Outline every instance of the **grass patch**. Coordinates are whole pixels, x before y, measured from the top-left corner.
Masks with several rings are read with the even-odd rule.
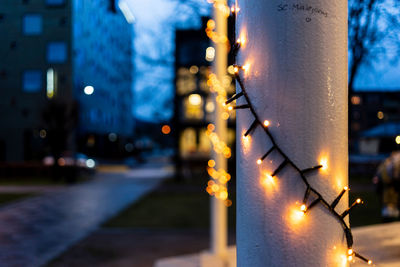
[[[37,194],[27,193],[1,193],[0,196],[0,205],[3,205],[8,204],[15,201],[24,199],[25,198],[31,197],[36,195]]]
[[[103,226],[113,228],[113,227],[134,228],[159,228],[192,229],[208,229],[210,226],[210,197],[205,190],[209,178],[203,167],[201,170],[194,172],[191,179],[183,179],[178,181],[175,179],[169,179],[165,181],[154,191],[130,206],[113,218],[106,222]],[[233,183],[229,183],[229,197],[234,204],[228,208],[228,224],[230,230],[234,230],[236,226],[236,208],[235,204],[236,196],[234,191],[235,187]]]
[[[208,228],[210,219],[210,199],[208,195],[204,190],[204,186],[207,178],[203,178],[192,181],[188,180],[178,183],[173,180],[168,180],[155,191],[144,197],[138,202],[132,205],[110,220],[103,225],[105,227],[148,228]],[[362,186],[360,191],[355,192],[350,190],[349,200],[350,204],[358,198],[361,198],[365,204],[354,208],[350,215],[350,222],[352,227],[362,226],[380,223],[382,222],[380,215],[380,205],[378,195],[368,187]],[[235,192],[230,190],[229,196],[232,198],[233,204],[228,210],[228,223],[231,230],[235,230],[236,220]],[[351,179],[351,185],[367,185],[370,179],[362,176]],[[230,189],[235,187],[231,184]]]
[[[208,228],[210,219],[210,197],[205,193],[183,193],[154,192],[147,196],[137,203],[129,207],[115,217],[104,224],[105,227],[121,227],[144,228]],[[234,229],[235,225],[235,208],[232,204],[228,211],[230,228]]]

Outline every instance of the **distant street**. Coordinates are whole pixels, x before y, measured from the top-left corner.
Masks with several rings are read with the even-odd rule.
[[[78,241],[97,229],[99,225],[153,189],[165,178],[171,176],[173,172],[171,168],[148,166],[132,170],[113,168],[101,168],[92,181],[86,183],[63,188],[63,187],[41,191],[47,193],[5,206],[0,209],[0,258],[1,266],[41,266]]]

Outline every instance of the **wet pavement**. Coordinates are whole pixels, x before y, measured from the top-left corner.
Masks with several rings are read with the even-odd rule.
[[[104,172],[98,173],[93,181],[48,193],[11,204],[0,208],[0,266],[41,266],[95,230],[105,221],[156,187],[162,180],[172,174],[169,168],[156,169],[152,172],[153,167],[145,167],[145,176],[142,169],[132,170],[121,172]]]

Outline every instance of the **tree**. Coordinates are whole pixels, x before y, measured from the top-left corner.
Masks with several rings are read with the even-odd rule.
[[[349,16],[348,23],[349,47],[349,82],[348,86],[350,94],[354,92],[354,83],[361,66],[367,64],[371,64],[381,56],[385,56],[394,61],[396,56],[400,49],[400,1],[394,0],[349,0],[348,11]]]

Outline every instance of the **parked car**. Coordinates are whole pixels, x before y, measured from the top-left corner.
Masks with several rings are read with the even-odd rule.
[[[85,154],[79,153],[73,154],[69,153],[65,152],[67,153],[63,153],[61,157],[57,158],[57,162],[58,166],[75,166],[83,168],[93,169],[96,167],[96,163],[94,159],[90,158],[88,158]],[[43,158],[43,164],[46,166],[50,166],[54,165],[55,161],[55,158],[50,155]]]

